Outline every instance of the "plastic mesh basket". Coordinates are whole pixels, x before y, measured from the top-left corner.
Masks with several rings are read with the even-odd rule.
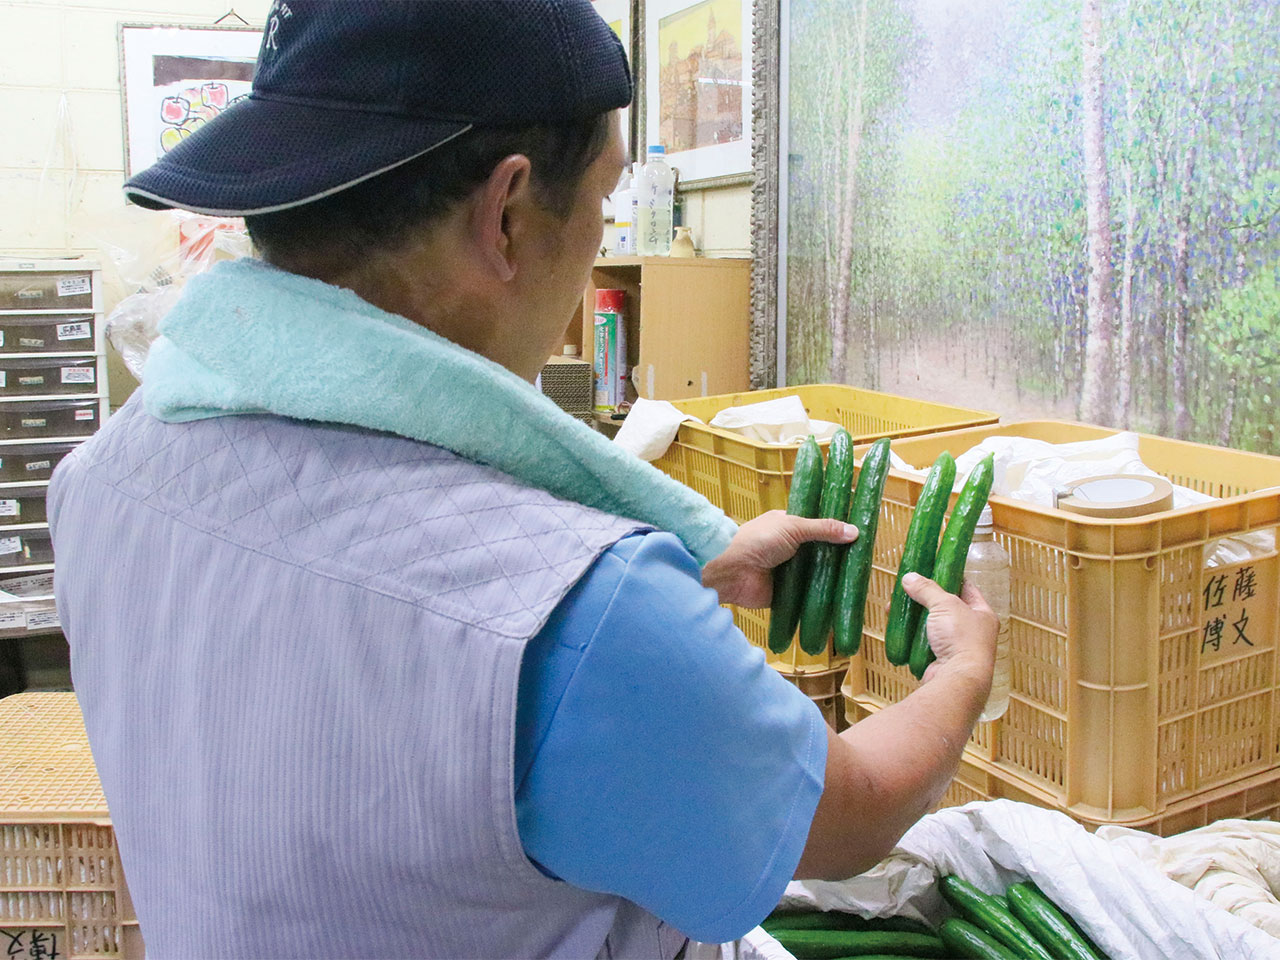
[[[703,494],[736,521],[742,523],[772,509],[785,509],[799,444],[767,444],[701,424],[685,422],[667,452],[653,464],[673,478]],[[798,395],[811,418],[838,423],[850,432],[856,444],[884,437],[898,438],[997,422],[997,416],[990,412],[923,401],[841,385],[817,384],[672,401],[679,410],[708,422],[722,409]],[[821,673],[847,665],[849,659],[836,657],[830,647],[817,655],[805,654],[795,642],[780,655],[767,650],[769,611],[732,608],[736,624],[753,644],[765,649],[768,661],[783,673]]]
[[[1176,482],[1224,499],[1120,522],[1090,518],[999,497],[991,498],[997,537],[1011,555],[1011,700],[1005,717],[979,726],[968,747],[968,759],[983,762],[1009,782],[1029,784],[1050,804],[1086,822],[1152,822],[1214,790],[1275,768],[1280,752],[1276,691],[1279,560],[1273,543],[1280,516],[1280,459],[1143,435],[1138,452],[1146,464]],[[890,666],[884,656],[885,612],[911,513],[924,477],[890,473],[877,540],[862,648],[844,692],[871,709],[901,700],[918,686],[905,667]],[[943,449],[959,455],[990,435],[1022,436],[1057,442],[1097,439],[1115,431],[1079,424],[1036,420],[894,442],[894,451],[916,466],[928,466]],[[1218,539],[1260,532],[1268,545],[1243,562],[1206,568],[1203,559]]]
[[[1122,823],[1127,827],[1145,830],[1161,836],[1170,836],[1224,819],[1277,819],[1280,815],[1280,770],[1269,770],[1170,805],[1159,815]],[[1062,810],[1053,794],[967,752],[955,776],[936,808],[960,806],[969,802],[1002,799],[1034,804],[1045,808]],[[852,725],[875,711],[852,698],[845,697],[846,715]],[[1064,811],[1090,830],[1115,821],[1091,819],[1069,810]]]

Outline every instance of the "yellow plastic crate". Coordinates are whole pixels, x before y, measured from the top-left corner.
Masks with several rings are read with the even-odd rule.
[[[798,445],[773,445],[750,440],[731,432],[694,423],[683,423],[667,453],[653,464],[676,480],[700,492],[740,524],[772,509],[785,509]],[[856,445],[883,437],[899,438],[998,422],[997,414],[881,393],[842,385],[820,384],[671,401],[678,409],[708,422],[723,409],[795,395],[800,397],[811,418],[840,423],[851,434]],[[784,673],[824,672],[845,665],[849,659],[835,657],[830,647],[819,655],[807,655],[794,643],[781,655],[767,651],[768,610],[753,611],[731,607],[737,625],[752,643],[766,650],[768,661]]]
[[[0,699],[0,943],[10,956],[27,957],[104,958],[142,960],[144,947],[119,860],[114,835],[77,702],[73,693],[30,693]]]
[[[1139,450],[1142,461],[1174,482],[1224,499],[1125,521],[1095,519],[999,497],[991,499],[997,538],[1011,555],[1011,701],[1004,718],[978,726],[967,748],[967,761],[984,763],[1008,783],[1029,784],[1046,802],[1084,822],[1151,823],[1201,801],[1211,792],[1272,769],[1280,758],[1280,717],[1276,703],[1279,558],[1273,548],[1242,563],[1205,569],[1204,547],[1226,536],[1276,529],[1280,521],[1280,458],[1142,435]],[[924,478],[890,472],[876,545],[862,647],[843,691],[871,710],[901,700],[918,686],[905,667],[890,666],[884,656],[885,613],[911,514]],[[1057,443],[1093,439],[1115,433],[1104,428],[1054,421],[1035,421],[965,430],[896,442],[893,450],[915,466],[926,467],[945,449],[957,456],[991,435],[1025,436]]]
[[[1167,837],[1224,819],[1280,819],[1280,770],[1268,770],[1170,805],[1160,815],[1135,821],[1123,821],[1122,825]],[[1035,784],[1021,779],[987,762],[966,753],[956,774],[936,809],[958,806],[975,801],[1005,799],[1061,810],[1053,795]],[[854,698],[845,697],[846,715],[852,725],[875,711]],[[1121,821],[1090,820],[1067,810],[1066,812],[1088,829]]]
[[[695,423],[683,422],[671,447],[654,465],[673,478],[703,494],[740,524],[772,509],[785,509],[798,444],[773,445],[747,439],[732,432]],[[923,401],[841,385],[801,385],[801,386],[671,401],[680,410],[708,422],[726,408],[798,395],[811,418],[840,423],[852,436],[855,444],[886,437],[901,438],[998,422],[996,413]]]

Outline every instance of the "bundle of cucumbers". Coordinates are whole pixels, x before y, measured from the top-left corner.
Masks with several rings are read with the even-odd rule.
[[[776,569],[768,645],[774,653],[783,653],[790,645],[798,627],[800,648],[811,655],[822,654],[834,627],[834,648],[837,656],[852,656],[860,645],[866,595],[870,577],[876,527],[889,463],[889,441],[883,438],[874,443],[863,460],[856,490],[852,489],[854,466],[852,437],[840,428],[832,439],[825,471],[821,449],[812,435],[806,439],[797,454],[788,501],[788,513],[799,516],[840,519],[858,526],[859,538],[852,544],[806,543],[791,560]]]
[[[799,960],[838,960],[880,957],[967,958],[974,960],[1107,960],[1076,924],[1031,882],[1012,883],[1003,897],[990,896],[956,875],[946,876],[939,881],[940,893],[957,914],[943,921],[937,930],[905,917],[865,918],[850,913],[777,911],[764,921],[763,928]]]
[[[852,487],[854,467],[852,437],[841,428],[832,439],[825,469],[821,449],[812,435],[800,446],[794,467],[787,511],[795,516],[843,519],[859,528],[859,538],[852,544],[806,543],[791,560],[776,569],[768,643],[771,651],[782,654],[790,645],[799,627],[799,645],[804,652],[814,656],[825,651],[828,636],[833,633],[836,656],[853,656],[860,646],[876,533],[890,460],[888,438],[873,442],[861,464],[856,489]],[[932,577],[949,592],[959,593],[966,556],[979,516],[989,497],[995,467],[990,455],[972,471],[960,495],[940,545],[939,536],[955,477],[955,462],[945,451],[933,465],[912,517],[892,598],[885,641],[888,660],[895,665],[907,664],[918,679],[934,657],[926,635],[924,608],[907,596],[900,581],[909,571]]]
[[[923,923],[904,917],[863,918],[855,914],[836,912],[785,912],[779,911],[765,920],[761,926],[793,955],[801,960],[835,960],[839,958],[910,957],[946,957],[948,949],[940,936]]]
[[[938,933],[954,956],[982,960],[1105,960],[1104,956],[1071,919],[1030,881],[1015,883],[1008,887],[1003,897],[991,897],[958,876],[950,875],[940,879],[939,890],[958,915],[942,922]]]

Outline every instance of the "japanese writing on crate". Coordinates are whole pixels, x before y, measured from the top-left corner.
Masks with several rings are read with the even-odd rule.
[[[0,959],[5,960],[56,960],[64,956],[58,949],[58,931],[32,929],[0,929]]]
[[[1256,598],[1258,587],[1254,565],[1245,565],[1230,573],[1211,574],[1203,590],[1203,610],[1205,614],[1200,650],[1202,654],[1208,651],[1221,652],[1225,649],[1242,649],[1255,646],[1255,639],[1250,633],[1250,619],[1247,601]]]

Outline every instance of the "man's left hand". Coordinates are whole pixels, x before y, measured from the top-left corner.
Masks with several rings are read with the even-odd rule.
[[[702,585],[716,590],[722,602],[749,608],[768,607],[772,598],[772,570],[792,557],[803,543],[813,541],[847,544],[857,539],[858,531],[856,526],[832,519],[808,519],[790,515],[782,510],[772,510],[742,525],[724,552],[703,567]]]

